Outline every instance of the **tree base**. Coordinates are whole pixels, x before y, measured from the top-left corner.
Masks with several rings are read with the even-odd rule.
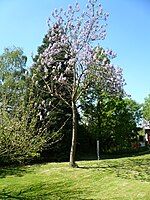
[[[69,166],[73,168],[78,168],[79,166],[75,163],[69,163]]]

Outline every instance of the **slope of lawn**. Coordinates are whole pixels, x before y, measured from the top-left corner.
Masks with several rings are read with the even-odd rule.
[[[136,200],[140,199],[145,200],[150,200],[150,154],[129,158],[114,159],[95,161],[82,161],[78,162],[79,168],[72,169],[68,167],[68,163],[51,163],[40,165],[27,166],[23,167],[5,168],[0,168],[0,199],[37,199],[41,200],[52,199],[56,200],[58,199],[62,200],[63,199],[99,199],[103,200],[106,199],[110,200],[112,199],[116,200],[120,199],[127,200]]]

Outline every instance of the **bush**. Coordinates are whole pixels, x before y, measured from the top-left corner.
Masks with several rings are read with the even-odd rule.
[[[22,116],[18,116],[21,114],[17,114],[17,115],[12,117],[8,112],[3,112],[1,120],[0,129],[0,158],[1,164],[2,164],[23,163],[24,161],[35,157],[38,156],[38,152],[40,152],[46,140],[46,136],[42,133],[35,133],[35,129],[36,119],[31,119],[29,123],[27,120],[28,114],[27,112],[22,114]]]

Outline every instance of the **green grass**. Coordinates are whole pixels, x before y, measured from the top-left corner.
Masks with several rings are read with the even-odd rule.
[[[78,162],[79,168],[74,168],[76,169],[69,168],[68,163],[51,163],[40,165],[27,166],[23,167],[6,168],[0,169],[0,199],[23,199],[28,200],[32,199],[37,200],[58,199],[62,200],[63,199],[87,199],[116,200],[120,199],[125,200],[150,200],[150,154],[147,155],[134,157],[130,158],[125,158],[104,160],[96,161],[82,161]]]

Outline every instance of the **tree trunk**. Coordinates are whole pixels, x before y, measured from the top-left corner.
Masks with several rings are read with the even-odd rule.
[[[76,105],[74,101],[72,101],[72,141],[70,153],[70,166],[73,167],[77,167],[77,166],[75,162],[76,147],[77,135],[77,110]]]

